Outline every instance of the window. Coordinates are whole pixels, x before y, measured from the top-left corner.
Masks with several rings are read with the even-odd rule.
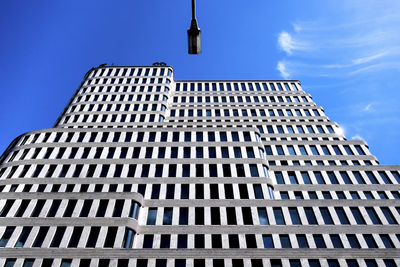
[[[310,207],[305,207],[304,210],[309,224],[312,225],[316,225],[317,223],[317,222],[313,209]]]
[[[316,234],[318,235],[314,235],[314,241],[316,245],[317,248],[326,248],[326,245],[322,235],[320,234]]]
[[[154,236],[149,234],[145,234],[143,240],[143,248],[152,248],[153,246],[153,238]]]
[[[372,235],[373,234],[366,234],[365,233],[364,238],[367,244],[368,248],[377,248],[377,245]]]
[[[350,209],[357,224],[366,224],[364,219],[361,213],[357,207],[351,207]]]
[[[253,184],[255,198],[258,199],[262,199],[264,198],[263,195],[262,189],[260,184]]]
[[[388,234],[381,234],[380,237],[383,243],[386,248],[394,248],[394,245]]]
[[[229,247],[232,248],[239,248],[239,240],[238,235],[234,234],[230,234],[228,235]]]
[[[282,210],[280,209],[282,208],[273,208],[274,215],[275,219],[277,225],[285,225],[285,222]]]
[[[157,214],[157,208],[149,208],[147,220],[147,225],[155,225]]]
[[[281,247],[284,248],[290,248],[292,247],[291,244],[289,237],[289,235],[280,235],[279,238],[280,236]]]
[[[39,231],[33,244],[32,247],[41,247],[46,236],[49,229],[49,227],[45,226],[47,227],[40,227]]]
[[[181,234],[179,234],[178,237],[178,243],[177,248],[187,248],[187,235]]]
[[[356,236],[357,235],[352,234],[348,234],[350,235],[347,235],[347,238],[352,249],[353,248],[360,248],[360,245]]]
[[[4,232],[3,235],[0,240],[0,247],[5,247],[7,244],[13,233],[15,229],[15,227],[13,226],[8,226]]]
[[[376,212],[373,207],[367,207],[365,208],[373,224],[381,224],[381,222],[376,213]]]
[[[27,226],[23,227],[22,231],[15,245],[15,247],[23,247],[28,237],[31,232],[32,228],[31,226]],[[2,244],[3,237],[0,241],[0,247],[3,247]],[[7,229],[6,227],[6,231],[7,233]]]
[[[289,210],[289,212],[292,222],[293,225],[300,225],[301,223],[301,222],[298,211],[297,212],[297,208],[293,207],[290,207]]]
[[[395,219],[390,210],[388,207],[382,207],[381,209],[389,224],[397,224]]]
[[[335,207],[335,210],[337,214],[341,224],[349,224],[349,221],[343,208],[341,207]]]
[[[296,235],[297,240],[299,248],[309,248],[308,242],[306,236],[304,235]]]
[[[171,207],[167,207],[165,208],[164,209],[164,214],[163,221],[163,225],[171,225],[172,223],[173,208]]]
[[[320,211],[325,224],[330,225],[328,224],[333,224],[333,221],[329,211],[328,208],[324,207],[323,207],[319,209],[321,210]]]

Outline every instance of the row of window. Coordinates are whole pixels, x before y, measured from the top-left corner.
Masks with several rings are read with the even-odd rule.
[[[250,234],[213,234],[209,235],[199,234],[180,234],[176,235],[164,234],[159,235],[145,234],[142,236],[138,236],[136,245],[134,245],[135,233],[132,229],[126,227],[122,244],[117,244],[116,236],[123,227],[106,227],[94,226],[90,227],[78,226],[64,226],[52,227],[44,226],[38,227],[26,226],[22,227],[8,226],[5,229],[0,239],[0,247],[42,247],[57,248],[61,247],[74,248],[118,248],[159,248],[163,249],[176,248],[180,249],[189,248],[266,248],[351,248],[355,249],[366,248],[395,248],[394,242],[399,242],[400,235],[396,235],[398,239],[393,242],[394,235],[384,234],[298,234],[272,234],[264,234],[260,235]],[[98,238],[101,233],[105,238]],[[87,234],[87,238],[83,237]],[[10,242],[11,238],[14,242]]]
[[[130,266],[143,267],[153,266],[158,267],[165,267],[169,266],[182,267],[190,266],[197,267],[204,267],[208,266],[221,267],[229,266],[236,267],[252,266],[253,267],[300,267],[307,263],[309,267],[319,267],[323,266],[334,267],[344,266],[351,267],[358,267],[362,266],[371,267],[397,267],[395,260],[391,259],[318,259],[243,259],[223,259],[219,258],[215,259],[170,259],[108,259],[104,258],[96,259],[56,259],[50,258],[38,259],[28,258],[26,259],[18,259],[18,266],[30,267],[39,262],[37,266],[46,267],[50,266],[63,267],[80,266],[78,267],[95,266],[109,266],[126,267]],[[7,258],[3,267],[14,267],[17,262],[17,258]]]
[[[245,131],[213,131],[203,132],[199,131],[175,132],[166,131],[150,132],[139,132],[135,131],[133,132],[56,132],[36,133],[38,134],[24,136],[19,146],[37,143],[52,143],[97,142],[103,143],[112,142],[120,143],[123,142],[235,142],[260,141],[260,136],[256,133]]]
[[[139,115],[131,114],[118,114],[108,115],[104,114],[100,115],[96,114],[94,115],[80,115],[66,116],[61,123],[65,124],[72,123],[97,123],[101,122],[105,123],[116,122],[122,123],[123,122],[164,122],[164,116],[155,114],[143,114]]]
[[[310,155],[314,156],[325,155],[346,155],[350,156],[359,155],[366,155],[361,145],[271,145],[265,145],[265,150],[267,155],[289,155],[293,156],[302,155]]]
[[[140,184],[135,190],[147,199],[269,199],[273,199],[272,189],[263,184],[236,184],[231,184]],[[33,185],[31,184],[11,184],[9,185],[0,185],[0,192],[132,192],[132,184],[127,184],[48,184]],[[400,199],[400,191],[278,191],[277,196],[284,200],[291,199],[350,199],[356,200],[361,199],[373,200],[374,199]]]
[[[266,110],[262,109],[209,109],[171,109],[169,117],[225,117],[246,117],[250,116],[255,117],[278,116],[281,117],[288,116],[292,117],[293,116],[320,116],[319,111],[315,109],[313,110],[303,109],[301,110],[296,108],[293,113],[291,109],[270,109]],[[310,113],[313,112],[313,115]]]
[[[342,171],[338,172],[330,171],[308,171],[296,172],[292,171],[286,172],[275,171],[274,173],[276,184],[400,184],[400,176],[398,171],[387,172],[385,171],[362,171]]]
[[[0,185],[0,192],[134,192],[132,184],[77,184],[20,184]]]
[[[107,76],[165,76],[163,75],[171,76],[173,71],[169,68],[162,68],[156,67],[158,68],[101,68],[91,73],[90,77]]]
[[[126,84],[158,84],[162,83],[169,84],[171,83],[171,80],[167,78],[168,79],[161,78],[155,79],[157,78],[94,78],[96,79],[92,79],[86,80],[86,81],[84,85],[88,86],[89,85],[97,85],[101,84],[105,85]]]
[[[91,93],[101,93],[102,96],[104,92],[105,93],[158,93],[160,92],[169,93],[169,88],[166,86],[156,85],[158,86],[146,85],[139,86],[129,85],[122,86],[118,85],[110,85],[108,86],[97,86],[83,87],[79,90],[78,95],[73,101],[72,103],[91,101],[96,101],[99,99],[93,100]],[[126,94],[119,94],[121,99],[122,96],[126,97]],[[89,94],[85,96],[82,94]],[[132,98],[133,96],[127,96]],[[119,100],[122,101],[124,100]]]
[[[195,83],[177,82],[175,91],[237,91],[299,91],[298,85],[296,83],[278,82],[239,82],[241,83],[235,82],[220,82],[206,83],[208,82]]]
[[[113,111],[126,111],[124,112],[133,111],[165,111],[166,107],[165,105],[161,105],[156,103],[154,104],[102,104],[78,105],[74,105],[68,113],[79,112],[89,112],[96,111],[100,112]]]
[[[119,101],[123,102],[139,101],[166,101],[167,96],[163,94],[164,95],[156,94],[146,94],[120,94],[116,95],[112,94],[92,94],[84,96],[79,96],[74,103],[81,102],[88,102],[107,101],[112,102]],[[169,92],[161,89],[161,87],[156,87],[154,92]],[[137,89],[141,92],[144,91],[144,88],[141,87]],[[152,87],[147,88],[147,90],[153,90],[154,91]],[[135,88],[132,88],[132,91],[135,92]],[[110,88],[105,91],[113,90]]]
[[[45,177],[74,178],[83,177],[87,178],[94,177],[106,178],[107,177],[135,177],[139,178],[156,177],[247,177],[268,177],[268,169],[266,165],[248,164],[157,164],[68,164],[60,165],[52,164],[40,164],[36,165],[18,165],[7,168],[0,169],[0,178],[21,178],[25,177],[30,178]]]
[[[259,102],[268,103],[285,103],[283,102],[291,103],[310,102],[306,96],[277,96],[273,95],[269,96],[265,96],[261,95],[262,96],[253,95],[249,96],[243,95],[244,96],[238,95],[232,95],[228,96],[221,95],[217,96],[173,96],[173,103],[195,103],[197,104],[205,102],[206,103],[211,103],[211,102],[220,104],[223,103],[235,104],[244,102],[251,103],[261,103]]]
[[[154,249],[176,248],[180,249],[187,248],[222,248],[226,249],[231,248],[299,248],[387,248],[395,248],[394,242],[399,242],[400,235],[396,235],[380,234],[323,234],[278,234],[264,234],[260,235],[248,234],[227,234],[223,235],[219,234],[197,234],[191,235],[181,234],[175,235],[163,234],[159,235],[146,234],[137,239],[137,247],[142,248],[156,248]],[[392,238],[396,239],[393,243]],[[192,242],[192,244],[187,243]]]
[[[345,225],[398,224],[394,215],[389,207],[272,207],[180,207],[165,207],[163,208],[148,208],[146,225]],[[400,207],[397,207],[397,217],[400,211]]]
[[[303,134],[307,133],[312,134],[318,133],[316,134],[334,134],[335,132],[332,126],[330,125],[295,125],[275,124],[273,125],[263,125],[257,126],[258,130],[262,133],[269,134],[277,134],[275,133],[284,134]]]
[[[362,165],[373,165],[371,160],[312,160],[314,161],[308,160],[271,160],[267,162],[269,166],[273,166],[277,165],[284,166],[313,166],[311,165],[318,166],[338,166],[343,165],[341,166],[355,165],[353,166]],[[377,165],[377,163],[374,159],[374,165]]]
[[[264,150],[257,147],[79,147],[44,147],[40,148],[27,149],[20,151],[14,151],[10,156],[9,161],[34,159],[114,159],[112,158],[123,159],[166,158],[168,159],[183,158],[254,158],[264,158]],[[18,158],[15,157],[19,154]]]
[[[26,226],[23,227],[7,226],[4,231],[0,240],[0,247],[12,247],[17,248],[24,247],[41,248],[45,247],[56,248],[60,247],[75,248],[93,248],[97,247],[104,248],[132,248],[134,239],[135,232],[132,229],[124,227],[117,227],[95,226],[91,227],[85,226],[60,226],[56,227],[42,226],[38,227]],[[123,240],[118,240],[117,235],[120,235],[123,230],[125,232]],[[9,243],[10,239],[15,242]],[[82,240],[86,237],[87,235],[87,240]],[[16,236],[12,238],[14,234]]]
[[[272,188],[263,184],[181,184],[139,184],[135,190],[147,199],[265,199],[272,198]],[[132,184],[111,184],[107,185],[99,184],[63,184],[42,184],[33,186],[32,184],[13,184],[9,185],[0,185],[0,192],[132,192]]]
[[[400,199],[400,191],[288,191],[279,191],[280,199],[351,199],[356,200],[361,199],[365,199],[369,200],[374,199]]]
[[[52,200],[40,199],[36,200],[24,199],[21,200],[7,199],[4,205],[0,212],[0,217],[21,217],[25,218],[30,217],[120,217],[137,219],[139,211],[140,205],[136,202],[132,200],[119,199],[115,200],[103,199],[94,199],[78,200],[74,199],[70,200],[66,199],[63,200],[59,199]]]

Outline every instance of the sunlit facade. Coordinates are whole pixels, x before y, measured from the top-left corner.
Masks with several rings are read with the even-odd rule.
[[[101,66],[90,70],[55,124],[53,128],[34,131],[21,135],[12,142],[0,159],[0,266],[119,266],[195,266],[294,266],[368,266],[400,266],[400,185],[400,166],[381,166],[363,141],[346,140],[336,123],[329,120],[322,107],[316,105],[297,80],[215,81],[174,81],[173,68],[159,64],[155,66]]]

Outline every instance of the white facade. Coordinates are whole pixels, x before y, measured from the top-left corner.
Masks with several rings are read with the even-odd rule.
[[[174,81],[171,67],[157,66],[139,67],[114,66],[96,68],[89,71],[75,94],[53,128],[26,133],[14,140],[0,159],[0,266],[279,266],[400,266],[399,246],[400,198],[400,166],[381,166],[363,141],[346,140],[337,127],[302,89],[299,81]]]

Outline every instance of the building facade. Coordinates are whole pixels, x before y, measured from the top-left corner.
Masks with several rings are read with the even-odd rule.
[[[346,140],[336,123],[329,120],[322,107],[316,105],[309,94],[303,91],[299,81],[174,81],[172,68],[167,66],[100,66],[90,70],[53,128],[29,132],[15,139],[0,158],[0,266],[93,266],[195,266],[294,266],[330,266],[400,266],[400,172],[400,166],[381,166],[363,141]]]

